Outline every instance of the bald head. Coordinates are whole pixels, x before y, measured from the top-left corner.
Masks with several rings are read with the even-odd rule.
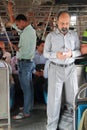
[[[71,17],[69,12],[65,10],[64,11],[60,11],[58,14],[57,18],[59,19],[60,16],[66,14],[70,17]]]

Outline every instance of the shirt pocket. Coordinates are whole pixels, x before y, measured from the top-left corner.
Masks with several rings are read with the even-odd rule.
[[[75,40],[72,38],[70,38],[69,41],[69,43],[71,50],[74,50],[76,46],[75,44]]]

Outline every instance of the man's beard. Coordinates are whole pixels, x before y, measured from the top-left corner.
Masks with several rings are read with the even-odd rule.
[[[65,34],[69,31],[68,30],[67,28],[63,28],[59,31],[61,31],[61,33]]]

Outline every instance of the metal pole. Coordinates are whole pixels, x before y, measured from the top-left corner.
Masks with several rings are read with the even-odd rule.
[[[1,27],[2,27],[5,34],[8,41],[8,43],[10,46],[12,53],[12,57],[14,55],[14,51],[10,40],[5,27],[1,17],[0,15]]]
[[[50,18],[53,7],[53,5],[50,10],[50,11],[47,22],[45,27],[44,30],[43,34],[42,39],[43,40],[46,30],[47,27],[49,22],[49,18]]]

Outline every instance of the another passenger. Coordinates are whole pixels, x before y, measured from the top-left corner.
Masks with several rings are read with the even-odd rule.
[[[83,32],[83,35],[82,35],[82,42],[81,42],[81,52],[83,56],[84,54],[87,54],[87,29]],[[84,65],[85,65],[85,78],[87,83],[87,61],[86,58],[84,57],[85,58],[84,60]],[[87,93],[87,92],[86,93]],[[87,95],[87,94],[86,95]]]
[[[45,64],[47,59],[45,58],[44,58],[43,54],[44,46],[44,42],[46,41],[41,40],[39,41],[38,41],[36,50],[35,54],[34,59],[33,58],[36,67],[35,68],[35,69],[33,73],[34,75],[33,76],[33,80],[34,90],[35,102],[42,103],[44,103],[43,91],[43,87],[45,80],[43,76],[43,72]]]
[[[18,108],[23,107],[23,90],[22,92],[21,88],[18,75],[18,63],[16,55],[12,57],[11,60],[12,74],[14,81],[15,90],[14,103],[14,108]]]
[[[30,116],[30,111],[32,110],[33,104],[33,93],[32,78],[32,74],[34,66],[33,60],[36,46],[36,32],[29,22],[28,21],[25,15],[21,14],[20,14],[14,18],[13,19],[12,4],[11,2],[8,2],[8,8],[10,19],[10,20],[13,24],[15,22],[17,28],[21,30],[20,39],[18,44],[17,53],[18,64],[19,78],[22,90],[23,90],[24,98],[24,108],[23,113],[19,113],[18,115],[14,116],[14,119],[20,119],[25,118]]]
[[[9,85],[10,89],[10,108],[12,108],[14,104],[14,92],[15,94],[14,87],[14,81],[12,75],[12,69],[9,63],[4,60],[6,59],[3,59],[3,50],[0,46],[0,67],[7,67],[5,65],[5,61],[7,65],[9,70],[9,81],[10,87]]]
[[[5,47],[5,43],[2,41],[0,41],[0,47],[2,48],[3,52],[3,58],[6,62],[10,64],[11,60],[11,53],[6,51]]]
[[[86,29],[83,33],[82,37],[81,50],[82,55],[83,54],[87,54],[87,31]]]
[[[75,57],[81,55],[80,48],[80,44],[78,36],[76,32],[72,30],[69,30],[70,20],[70,14],[66,11],[61,11],[60,13],[59,11],[57,23],[58,27],[57,29],[47,35],[44,48],[44,56],[50,60],[50,63],[48,71],[48,94],[47,113],[47,130],[56,130],[59,122],[61,105],[62,93],[63,88],[63,84],[65,83],[64,90],[65,88],[66,95],[65,100],[66,98],[66,102],[72,105],[74,104],[74,102],[75,96],[78,90],[77,72],[75,64],[74,65]]]
[[[44,67],[43,75],[45,79],[44,88],[43,86],[44,98],[45,102],[47,105],[47,101],[48,89],[48,71],[50,63],[50,62],[51,61],[47,60]]]
[[[3,51],[1,47],[0,48],[0,60],[4,59],[2,58],[3,56]],[[5,67],[4,63],[0,62],[0,67]]]

